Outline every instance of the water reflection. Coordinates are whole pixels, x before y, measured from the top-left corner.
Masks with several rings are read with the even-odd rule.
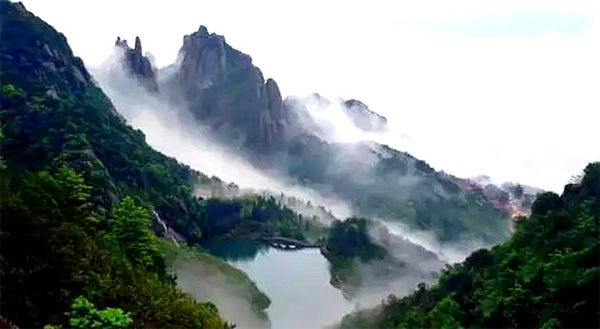
[[[231,262],[248,260],[252,260],[256,258],[258,254],[263,254],[269,251],[269,247],[260,241],[247,239],[213,239],[202,245],[202,248],[206,250],[213,255],[221,258],[227,261]]]
[[[230,239],[226,240],[212,241],[204,247],[212,253],[227,260],[231,264],[243,270],[271,300],[271,305],[267,310],[273,329],[287,329],[322,328],[337,321],[345,314],[353,310],[353,304],[344,298],[339,290],[330,285],[329,265],[318,249],[306,249],[295,251],[284,251],[273,248],[256,241]]]

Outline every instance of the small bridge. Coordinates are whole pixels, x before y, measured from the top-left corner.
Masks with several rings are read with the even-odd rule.
[[[320,248],[322,244],[314,244],[294,239],[282,237],[263,237],[260,239],[270,246],[277,249],[286,250],[297,250],[311,248]]]

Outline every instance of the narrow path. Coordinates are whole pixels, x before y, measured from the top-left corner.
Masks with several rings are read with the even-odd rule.
[[[261,240],[273,247],[278,249],[291,250],[310,248],[320,248],[322,244],[315,244],[290,238],[280,237],[262,237]]]

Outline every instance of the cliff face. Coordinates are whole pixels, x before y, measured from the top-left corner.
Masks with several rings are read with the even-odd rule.
[[[153,92],[158,92],[158,86],[156,77],[156,73],[148,59],[142,53],[142,47],[140,38],[136,36],[135,44],[133,49],[129,47],[126,40],[122,40],[118,36],[114,46],[123,52],[123,65],[125,70],[136,78],[144,87]]]
[[[283,103],[277,83],[271,79],[265,80],[261,71],[253,65],[251,57],[230,47],[223,36],[208,33],[207,27],[201,26],[198,31],[184,37],[183,45],[179,53],[179,69],[170,82],[169,89],[183,97],[193,114],[216,130],[229,135],[235,130],[234,137],[248,147],[255,149],[268,149],[276,146],[284,135],[285,115]]]

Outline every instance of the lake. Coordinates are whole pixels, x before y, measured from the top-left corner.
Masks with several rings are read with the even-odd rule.
[[[330,276],[328,263],[318,249],[306,249],[294,251],[286,251],[275,249],[256,241],[235,239],[212,242],[205,246],[211,253],[222,258],[247,273],[260,289],[268,295],[272,302],[267,310],[273,329],[292,329],[321,328],[340,320],[342,316],[353,310],[353,303],[343,298],[342,293],[329,284]]]

